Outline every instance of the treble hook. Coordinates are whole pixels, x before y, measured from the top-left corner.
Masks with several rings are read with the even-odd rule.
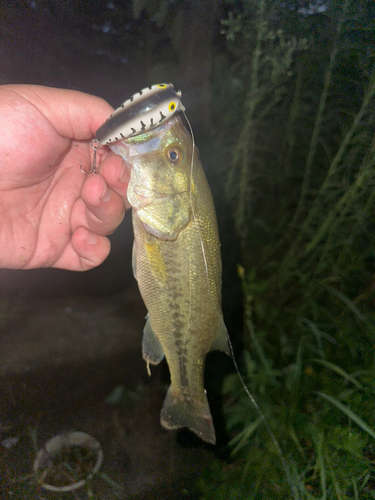
[[[91,141],[91,146],[94,151],[93,158],[93,164],[91,170],[87,172],[86,173],[82,167],[82,161],[80,161],[80,169],[83,174],[88,175],[94,174],[99,172],[99,166],[101,165],[96,165],[96,161],[97,151],[100,146],[100,144],[98,140],[94,137],[93,137]]]

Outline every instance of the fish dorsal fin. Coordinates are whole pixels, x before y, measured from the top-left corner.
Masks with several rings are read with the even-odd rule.
[[[136,245],[134,240],[133,244],[132,253],[132,265],[133,275],[136,280],[137,280],[136,269]]]
[[[142,349],[143,353],[143,358],[147,364],[147,371],[150,376],[151,374],[148,364],[157,365],[162,361],[164,357],[164,351],[160,342],[153,330],[151,324],[150,319],[148,314],[146,322],[143,333]]]
[[[227,355],[231,356],[231,354],[229,344],[229,338],[226,326],[222,318],[220,318],[219,326],[218,326],[216,335],[212,343],[211,350],[219,350],[225,352]]]

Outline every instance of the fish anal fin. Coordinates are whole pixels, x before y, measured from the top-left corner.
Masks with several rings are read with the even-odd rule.
[[[229,342],[230,342],[226,326],[222,318],[221,317],[217,331],[216,335],[212,343],[211,349],[209,350],[219,350],[224,352],[228,355],[231,356],[231,354],[229,346]]]
[[[149,364],[156,365],[160,363],[164,357],[164,351],[159,340],[158,339],[152,328],[150,320],[149,315],[147,315],[146,325],[145,325],[143,333],[144,333],[143,338],[142,344],[143,358],[146,361],[148,374],[150,375]]]
[[[207,398],[204,392],[202,400],[198,402],[179,393],[172,390],[172,386],[170,386],[167,393],[161,412],[160,418],[162,426],[167,429],[176,429],[186,427],[195,433],[198,437],[207,442],[213,444],[217,443],[211,414]]]

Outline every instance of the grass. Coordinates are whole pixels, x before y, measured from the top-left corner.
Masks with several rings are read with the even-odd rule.
[[[374,302],[375,114],[375,59],[372,39],[375,30],[369,21],[371,3],[364,1],[336,0],[322,15],[306,16],[261,0],[245,0],[224,23],[230,57],[218,57],[218,74],[226,67],[226,78],[221,80],[217,104],[218,113],[223,113],[223,131],[215,131],[225,149],[219,153],[224,160],[228,202],[232,208],[241,245],[239,276],[242,284],[244,311],[243,351],[240,357],[241,374],[260,410],[248,398],[236,375],[230,376],[224,385],[227,424],[234,462],[214,467],[199,484],[200,498],[283,499],[369,499],[375,497],[374,358],[375,325],[373,307]],[[308,40],[300,39],[307,32]]]

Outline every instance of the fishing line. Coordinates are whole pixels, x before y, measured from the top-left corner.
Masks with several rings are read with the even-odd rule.
[[[281,448],[275,436],[258,404],[246,384],[240,372],[236,359],[231,341],[227,331],[227,340],[232,361],[241,384],[244,390],[246,395],[255,409],[268,432],[272,442],[281,461],[292,494],[295,500],[299,500],[298,492],[293,484],[288,464],[284,456]],[[200,228],[199,222],[196,217],[193,203],[192,192],[193,172],[195,152],[195,139],[191,124],[184,111],[182,110],[182,112],[188,125],[192,139],[192,154],[190,176],[191,176],[190,189],[190,200],[192,212],[192,216],[197,225],[204,263],[205,267],[207,283],[208,288],[210,288],[207,260]],[[223,323],[223,319],[217,308],[217,304],[213,304],[215,309],[221,320]],[[212,301],[211,292],[210,297]]]

